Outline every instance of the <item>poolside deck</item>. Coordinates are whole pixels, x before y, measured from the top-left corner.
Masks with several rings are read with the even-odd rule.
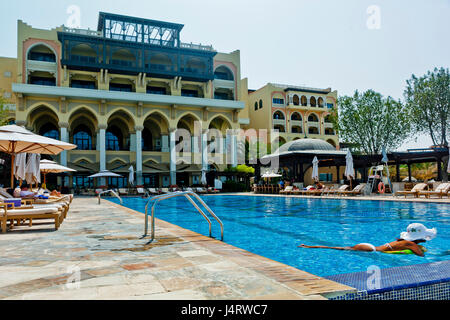
[[[160,220],[156,221],[156,241],[147,245],[148,239],[140,239],[143,233],[144,215],[105,200],[98,206],[96,198],[74,198],[68,217],[57,232],[53,230],[51,224],[34,224],[33,228],[22,226],[0,236],[0,299],[201,299],[225,299],[229,300],[252,299],[278,299],[321,300],[348,292],[355,292],[353,288],[319,277],[190,231]]]

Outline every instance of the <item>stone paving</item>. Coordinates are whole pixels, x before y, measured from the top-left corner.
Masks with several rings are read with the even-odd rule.
[[[189,299],[225,299],[229,300],[246,299],[324,299],[347,292],[354,292],[354,289],[257,255],[160,220],[156,219],[156,240],[151,243],[141,238],[144,227],[144,218],[142,214],[104,200],[100,206],[95,198],[74,198],[68,216],[58,231],[54,231],[52,224],[44,221],[34,223],[32,227],[20,226],[5,234],[0,234],[0,299]]]

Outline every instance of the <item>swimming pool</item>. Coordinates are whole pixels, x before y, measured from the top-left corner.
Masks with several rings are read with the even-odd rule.
[[[450,205],[436,203],[356,200],[312,198],[261,196],[216,195],[202,197],[224,224],[224,242],[257,254],[292,266],[319,276],[326,276],[345,273],[366,271],[373,266],[384,268],[449,260],[450,254],[449,246],[450,242]],[[424,258],[413,255],[392,255],[375,252],[350,252],[327,249],[315,249],[297,248],[301,244],[336,246],[351,246],[358,243],[367,242],[380,245],[393,240],[412,222],[423,223],[427,228],[437,227],[438,233],[436,238],[424,244],[429,249]],[[159,202],[155,217],[208,236],[208,225],[203,218],[185,199],[180,197]],[[123,198],[123,205],[139,212],[145,212],[146,198]],[[211,219],[213,223],[213,236],[220,238],[220,226]],[[111,201],[118,203],[118,199],[110,198]]]

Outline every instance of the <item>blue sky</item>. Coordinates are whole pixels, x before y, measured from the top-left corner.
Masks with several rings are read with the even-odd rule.
[[[183,42],[210,44],[219,52],[241,51],[241,77],[249,77],[249,87],[255,89],[269,82],[337,89],[340,95],[350,95],[356,90],[372,89],[402,100],[405,82],[412,74],[421,75],[437,67],[449,67],[450,55],[450,0],[339,0],[181,0],[122,1],[110,0],[57,0],[17,0],[0,2],[0,26],[2,42],[0,56],[16,57],[17,25],[19,19],[37,28],[51,28],[68,23],[68,6],[77,5],[81,11],[80,19],[81,27],[95,29],[99,11],[111,12],[185,24],[181,37]],[[420,137],[417,142],[410,142],[403,147],[426,147],[431,143],[429,138]],[[366,11],[374,4],[378,10],[379,15]],[[374,21],[380,28],[370,29],[367,24]]]

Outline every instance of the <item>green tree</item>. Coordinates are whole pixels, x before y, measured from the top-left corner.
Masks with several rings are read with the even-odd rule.
[[[386,98],[379,93],[371,90],[361,93],[356,90],[353,96],[343,96],[338,98],[339,112],[336,108],[332,110],[331,120],[336,130],[344,141],[353,145],[360,152],[367,154],[380,154],[384,146],[388,150],[392,150],[400,146],[409,134],[410,129],[409,116],[407,110],[401,102],[395,100],[389,96]]]
[[[441,145],[448,146],[448,140],[447,136],[450,129],[450,76],[449,69],[445,69],[441,67],[440,69],[435,68],[433,72],[428,71],[425,75],[418,77],[412,75],[411,79],[407,80],[407,85],[404,93],[406,105],[410,110],[411,116],[411,121],[415,132],[428,134],[431,138],[434,145]]]
[[[0,126],[2,126],[8,124],[8,119],[9,111],[6,106],[6,104],[9,102],[0,95]]]

